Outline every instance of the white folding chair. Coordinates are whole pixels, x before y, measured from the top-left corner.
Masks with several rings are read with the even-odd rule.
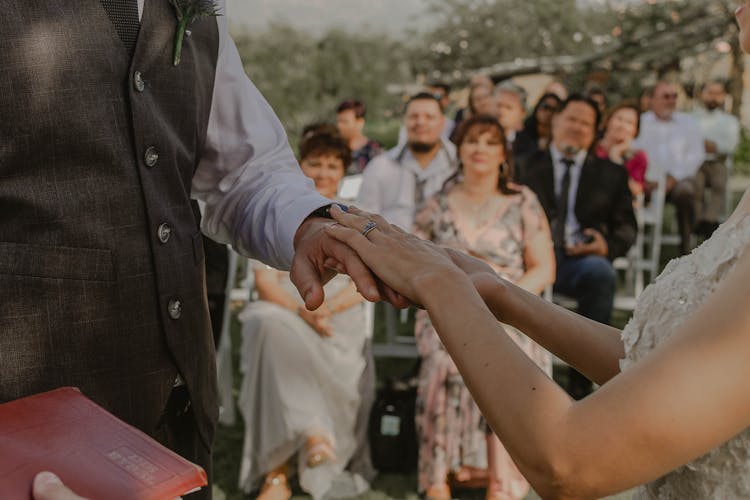
[[[347,201],[352,201],[356,199],[363,180],[363,174],[357,174],[355,175],[345,176],[342,180],[339,187],[338,196],[341,199]]]
[[[663,234],[663,228],[664,208],[666,200],[666,176],[661,176],[657,181],[657,187],[652,194],[651,199],[648,205],[642,205],[636,213],[642,240],[639,243],[642,248],[647,247],[649,252],[643,251],[638,268],[649,273],[649,281],[654,280],[659,271],[662,246],[667,236]],[[640,276],[636,275],[636,291],[639,295],[645,286],[645,280],[641,271]],[[677,236],[675,243],[679,243],[679,235],[668,235],[668,239]]]
[[[385,342],[373,342],[373,353],[375,357],[414,358],[418,358],[418,353],[414,336],[398,335],[398,321],[402,324],[406,323],[408,316],[408,308],[398,311],[388,303],[384,303]]]
[[[231,248],[227,247],[229,253],[228,272],[228,277],[225,290],[225,301],[223,318],[219,343],[216,355],[217,379],[220,407],[219,422],[227,426],[234,426],[236,418],[236,414],[233,390],[232,342],[230,330],[231,319],[230,307],[232,299],[238,295],[234,290],[234,283],[236,278],[238,255]]]
[[[727,219],[731,214],[734,208],[733,203],[733,195],[730,181],[734,166],[734,159],[732,155],[729,155],[726,160],[725,164],[727,172],[726,181],[725,197],[724,202],[724,213],[721,222]]]

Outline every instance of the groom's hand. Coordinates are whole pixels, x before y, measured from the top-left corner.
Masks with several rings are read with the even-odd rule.
[[[310,310],[318,308],[324,301],[323,285],[335,275],[336,271],[349,275],[354,282],[360,294],[370,301],[386,300],[397,307],[406,307],[411,304],[405,299],[377,281],[372,273],[353,250],[345,244],[326,234],[325,227],[336,223],[332,220],[320,217],[309,217],[299,226],[294,239],[295,254],[292,263],[290,277],[305,302],[305,306]]]

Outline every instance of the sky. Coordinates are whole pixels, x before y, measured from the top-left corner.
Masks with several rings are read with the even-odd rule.
[[[296,27],[303,28],[315,34],[319,34],[332,26],[346,26],[351,32],[366,28],[376,32],[386,32],[397,36],[416,23],[415,16],[426,10],[427,0],[227,0],[228,19],[233,31],[240,29],[263,29],[271,20],[281,20],[289,22]]]

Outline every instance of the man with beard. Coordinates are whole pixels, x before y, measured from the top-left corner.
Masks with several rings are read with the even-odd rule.
[[[355,205],[368,211],[381,214],[390,222],[407,230],[411,228],[416,210],[428,198],[440,190],[447,179],[456,171],[456,153],[454,145],[441,136],[445,123],[445,119],[440,102],[432,93],[419,93],[410,98],[405,106],[404,125],[407,135],[406,144],[401,144],[372,160],[364,172],[362,185]]]
[[[726,96],[725,83],[714,80],[703,87],[701,94],[702,107],[698,107],[693,115],[699,123],[703,133],[706,158],[696,176],[696,214],[699,219],[694,231],[708,238],[718,226],[719,216],[724,207],[728,171],[727,164],[739,142],[740,128],[737,118],[724,110],[724,103]]]

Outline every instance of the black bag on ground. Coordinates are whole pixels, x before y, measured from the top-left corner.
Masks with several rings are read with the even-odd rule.
[[[402,473],[408,474],[417,470],[418,444],[415,425],[416,383],[416,378],[410,377],[404,380],[390,379],[377,393],[370,420],[370,443],[373,466],[381,472]]]

